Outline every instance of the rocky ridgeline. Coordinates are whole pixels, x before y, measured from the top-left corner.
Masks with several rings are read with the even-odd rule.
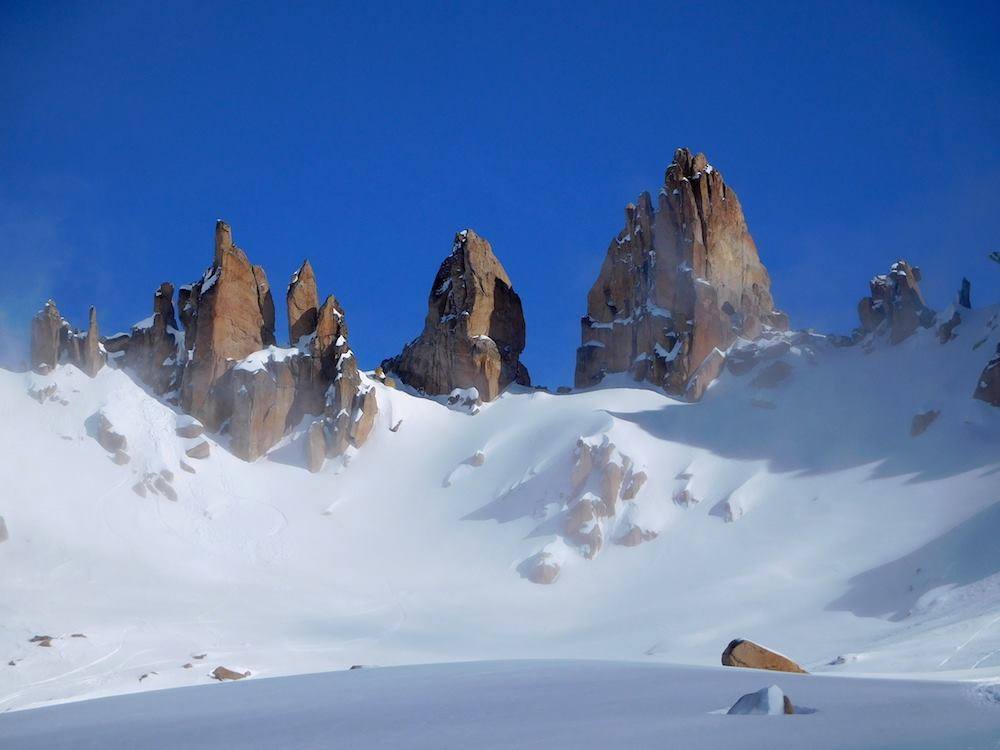
[[[724,352],[737,337],[755,339],[766,327],[787,328],[787,316],[775,310],[767,271],[761,263],[736,194],[702,154],[693,155],[686,149],[678,149],[667,171],[656,209],[648,192],[625,208],[625,227],[611,243],[599,275],[588,295],[586,315],[582,319],[582,346],[578,349],[575,380],[577,387],[593,386],[612,373],[629,373],[635,380],[650,382],[673,394],[697,400],[722,369]]]
[[[229,432],[231,452],[249,462],[262,456],[307,415],[316,415],[305,442],[308,466],[318,471],[326,457],[342,455],[350,446],[360,446],[371,432],[378,409],[373,386],[364,382],[350,348],[344,311],[332,295],[320,305],[315,276],[307,260],[293,277],[287,292],[290,347],[276,347],[274,301],[266,275],[233,241],[231,227],[222,221],[216,223],[214,261],[198,281],[178,289],[179,326],[175,312],[173,284],[164,282],[153,295],[153,314],[127,332],[100,340],[94,310],[87,333],[76,332],[60,315],[53,301],[48,302],[32,321],[32,366],[43,374],[60,362],[74,364],[93,377],[107,361],[126,369],[158,395],[179,406],[202,429]],[[206,458],[208,443],[200,441],[186,451],[190,458]]]
[[[492,401],[511,383],[529,385],[529,374],[519,358],[525,346],[525,323],[520,299],[513,289],[509,276],[495,255],[489,242],[470,229],[455,235],[451,254],[441,264],[431,289],[424,329],[420,336],[405,346],[400,355],[382,362],[384,372],[395,376],[404,383],[428,395],[458,395],[457,391],[475,388],[478,400]]]

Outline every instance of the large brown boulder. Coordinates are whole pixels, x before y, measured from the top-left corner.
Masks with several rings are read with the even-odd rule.
[[[487,401],[493,400],[511,383],[529,384],[528,372],[518,359],[525,346],[525,323],[520,299],[513,289],[508,275],[493,252],[489,242],[469,229],[455,235],[452,252],[441,265],[432,285],[424,328],[420,336],[405,346],[401,354],[382,363],[385,373],[393,373],[405,383],[430,395],[446,395],[457,389],[476,388],[480,399]]]
[[[921,274],[919,268],[912,266],[903,259],[892,264],[888,274],[876,276],[869,281],[870,296],[861,299],[857,307],[862,332],[866,334],[881,330],[887,331],[891,343],[896,344],[906,339],[920,327],[927,328],[934,324],[936,315],[925,303],[919,285]]]
[[[686,149],[678,149],[666,173],[656,209],[648,192],[625,208],[625,227],[611,243],[599,275],[588,295],[587,315],[582,318],[582,346],[578,349],[575,382],[578,387],[593,386],[610,373],[628,373],[636,380],[654,383],[669,392],[697,400],[721,368],[721,355],[738,336],[754,339],[765,326],[787,329],[787,316],[774,310],[768,273],[761,263],[736,194],[702,154],[693,155]]]
[[[759,669],[797,673],[807,673],[798,664],[786,657],[748,640],[737,639],[730,642],[723,653],[721,661],[724,666]]]
[[[318,322],[319,300],[316,279],[311,264],[306,259],[290,280],[286,294],[287,313],[289,329],[289,342],[291,346],[295,346],[299,340],[315,331]]]
[[[1000,406],[1000,344],[998,344],[996,352],[984,369],[978,381],[974,394],[974,398],[984,401],[994,406]]]
[[[181,380],[181,405],[184,410],[204,422],[209,429],[216,430],[227,416],[223,397],[212,389],[234,364],[273,342],[273,302],[268,309],[269,294],[263,271],[250,263],[245,253],[233,243],[230,226],[220,220],[216,224],[214,261],[201,280],[188,291],[185,300],[185,314],[197,319],[194,338],[186,341],[191,354]],[[195,312],[190,310],[191,298],[197,299]]]

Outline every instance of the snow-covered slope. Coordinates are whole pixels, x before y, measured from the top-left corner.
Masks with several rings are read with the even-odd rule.
[[[998,738],[1000,691],[994,686],[896,680],[856,680],[726,669],[593,661],[509,661],[399,667],[287,677],[117,697],[0,716],[0,746],[29,750],[104,750],[109,747],[138,747],[153,750],[237,748],[271,750],[406,748],[410,750],[539,748],[552,749],[655,748],[773,750],[882,750],[886,748],[992,750]],[[724,715],[739,696],[778,682],[802,715],[782,716]]]
[[[344,669],[353,664],[389,665],[481,659],[592,658],[711,665],[734,636],[776,647],[812,671],[996,679],[1000,670],[1000,411],[970,397],[980,371],[1000,338],[1000,310],[966,312],[956,339],[943,345],[929,329],[901,343],[839,348],[815,339],[782,355],[792,374],[770,389],[751,385],[757,373],[722,375],[699,404],[682,403],[650,389],[610,387],[566,394],[514,389],[473,415],[374,382],[380,407],[376,431],[350,461],[310,475],[304,468],[301,432],[252,465],[234,458],[217,435],[208,459],[186,459],[176,411],[148,394],[123,372],[105,367],[93,381],[71,366],[46,376],[0,371],[0,511],[11,536],[0,548],[0,710],[134,691],[205,684],[219,664],[260,677]],[[579,439],[593,446],[609,442],[648,478],[634,499],[623,500],[613,517],[599,519],[604,547],[590,560],[562,533]],[[98,410],[128,439],[129,464],[117,465],[92,436]],[[541,551],[562,567],[554,585],[537,585],[523,578],[524,562]],[[138,495],[132,486],[163,471],[174,493]],[[658,536],[632,548],[613,543],[633,526]],[[910,436],[915,414],[941,412],[924,433]],[[54,636],[47,648],[28,641],[35,635]],[[725,693],[716,709],[740,696]]]

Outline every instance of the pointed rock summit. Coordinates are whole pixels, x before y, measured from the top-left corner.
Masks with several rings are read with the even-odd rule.
[[[218,397],[212,398],[213,386],[240,360],[274,342],[273,327],[274,316],[273,301],[268,309],[270,296],[263,270],[252,265],[243,251],[233,243],[231,227],[220,219],[216,224],[214,263],[192,287],[185,305],[190,306],[193,300],[197,322],[194,336],[187,341],[190,352],[190,360],[185,368],[181,384],[181,406],[190,414],[203,421],[210,430],[217,430],[225,418]]]
[[[381,364],[386,374],[394,373],[402,382],[430,395],[446,395],[458,389],[475,388],[480,399],[491,402],[511,383],[529,384],[528,372],[518,359],[525,346],[525,323],[521,303],[505,270],[495,255],[489,242],[470,229],[456,234],[451,253],[440,266],[431,289],[424,329],[420,336],[405,346],[401,354]]]
[[[311,264],[306,259],[290,280],[286,295],[287,314],[289,329],[289,343],[294,346],[302,337],[307,336],[315,330],[318,318],[319,302],[316,279]]]
[[[594,386],[611,373],[629,373],[635,380],[653,383],[670,393],[698,399],[725,362],[722,353],[737,337],[756,338],[766,325],[787,330],[787,317],[774,309],[768,273],[761,262],[736,195],[702,153],[695,155],[683,148],[676,150],[655,208],[648,192],[625,208],[625,227],[611,243],[598,277],[588,295],[587,315],[582,318],[582,346],[577,350],[576,387]]]
[[[105,364],[106,354],[100,340],[96,309],[90,306],[87,330],[82,332],[75,329],[61,315],[54,300],[49,299],[32,320],[30,355],[32,369],[40,373],[46,373],[62,362],[75,365],[91,378],[95,377]]]
[[[903,260],[899,260],[890,267],[889,273],[876,276],[869,282],[870,296],[862,298],[858,304],[858,313],[863,334],[886,331],[892,344],[897,344],[912,335],[919,327],[928,328],[934,324],[936,315],[925,303],[919,285],[921,278],[920,269]]]

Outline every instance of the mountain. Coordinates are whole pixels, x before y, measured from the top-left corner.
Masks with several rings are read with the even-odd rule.
[[[0,711],[155,689],[207,685],[218,666],[243,676],[238,693],[266,703],[269,688],[245,688],[264,677],[430,662],[556,658],[640,662],[632,665],[538,667],[556,695],[583,672],[642,691],[662,680],[699,680],[697,711],[721,710],[774,677],[729,668],[686,672],[664,664],[716,665],[730,640],[744,637],[779,648],[812,674],[1000,679],[1000,410],[995,399],[1000,305],[971,308],[968,290],[948,310],[930,311],[919,292],[920,271],[902,260],[874,279],[859,306],[859,328],[845,336],[790,329],[774,304],[735,195],[703,156],[679,152],[666,186],[687,180],[692,196],[629,208],[633,237],[614,242],[596,289],[613,276],[608,297],[592,292],[583,334],[612,337],[583,356],[597,382],[565,393],[530,387],[521,360],[526,325],[511,281],[485,239],[461,232],[433,282],[423,333],[375,372],[359,371],[340,303],[319,294],[312,267],[304,261],[286,289],[290,341],[278,344],[270,285],[220,221],[212,264],[194,285],[156,289],[152,316],[123,334],[99,338],[96,312],[79,332],[49,302],[33,323],[33,372],[0,371],[0,448],[5,488],[0,539]],[[404,669],[351,676],[401,702],[419,695]],[[799,684],[820,713],[842,704],[817,677],[780,676],[792,699]],[[898,682],[872,690],[877,706],[936,691]],[[326,688],[350,694],[346,676],[285,682],[290,695]],[[469,679],[473,692],[498,689],[474,677],[480,667],[436,667],[427,675]],[[18,735],[31,713],[0,716],[0,739]],[[580,717],[598,711],[592,695],[574,704]],[[700,217],[688,236],[678,218],[693,211]],[[666,692],[664,700],[693,706],[692,697]],[[711,259],[737,257],[738,272]],[[962,701],[950,682],[943,702]],[[707,186],[696,199],[694,172]],[[611,365],[620,343],[624,366]]]

